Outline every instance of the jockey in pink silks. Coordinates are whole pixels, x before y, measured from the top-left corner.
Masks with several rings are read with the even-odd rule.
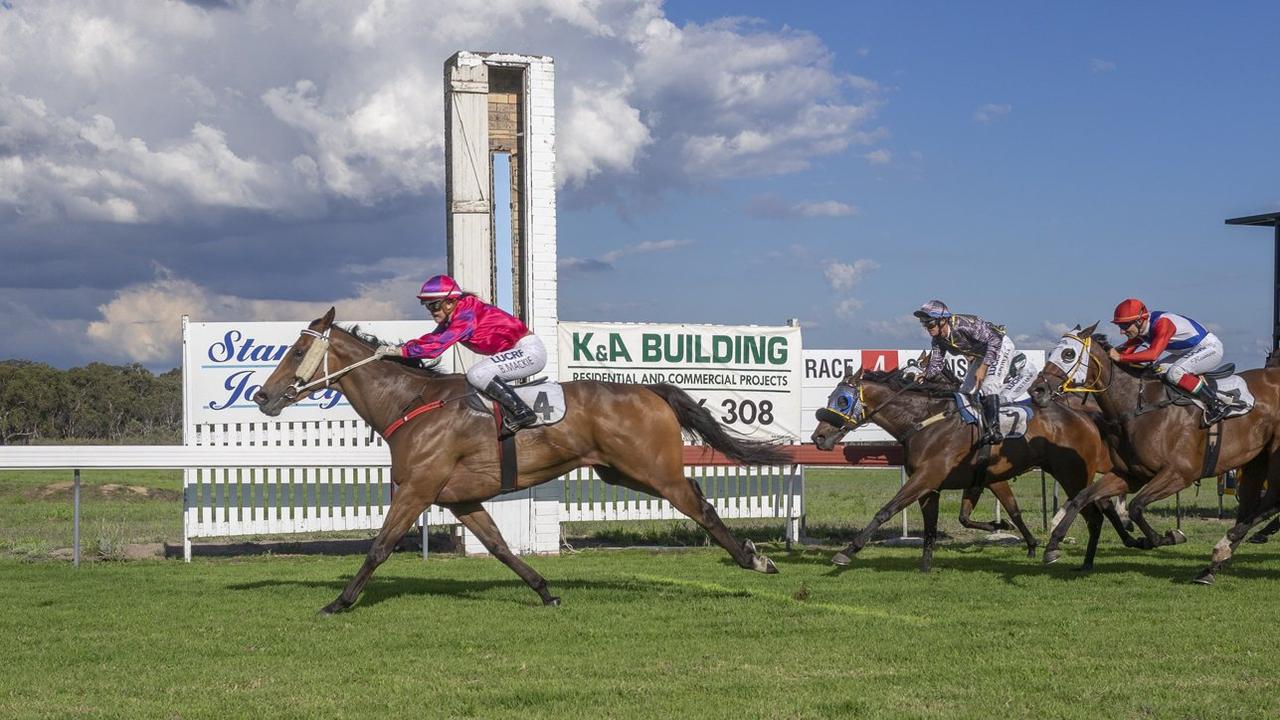
[[[437,324],[434,330],[399,347],[399,354],[405,358],[433,359],[439,357],[450,346],[457,343],[484,357],[466,371],[466,378],[471,385],[499,403],[507,415],[507,424],[512,432],[536,422],[536,415],[515,393],[508,381],[526,378],[542,370],[546,363],[546,350],[541,338],[531,333],[522,321],[496,306],[485,303],[473,294],[463,291],[454,279],[446,275],[438,275],[426,280],[417,296]]]

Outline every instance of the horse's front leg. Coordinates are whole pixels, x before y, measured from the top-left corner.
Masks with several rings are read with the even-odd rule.
[[[382,527],[370,547],[362,566],[337,598],[320,610],[325,614],[332,614],[346,610],[353,605],[371,575],[389,556],[398,542],[436,497],[442,482],[428,483],[414,484],[403,483],[394,494]]]
[[[919,468],[892,499],[878,511],[869,523],[860,531],[846,548],[832,557],[832,563],[841,566],[850,565],[852,556],[856,555],[871,539],[876,530],[895,515],[911,504],[923,497],[925,493],[937,490],[941,485],[944,474]]]
[[[1180,530],[1172,529],[1161,536],[1145,518],[1145,511],[1148,505],[1173,495],[1191,484],[1184,473],[1176,468],[1166,467],[1158,472],[1154,477],[1135,494],[1128,504],[1129,517],[1142,532],[1148,545],[1153,548],[1168,545],[1180,544],[1186,541],[1186,536]]]
[[[924,529],[924,539],[922,551],[921,572],[926,573],[930,572],[936,542],[938,522],[939,500],[940,493],[936,491],[926,493],[919,501],[922,514]]]
[[[1062,508],[1062,517],[1054,528],[1047,543],[1043,560],[1044,564],[1052,564],[1060,558],[1059,546],[1077,515],[1087,504],[1127,492],[1128,485],[1124,479],[1113,473],[1108,473],[1096,482],[1087,486],[1068,501]]]
[[[989,486],[993,493],[1005,509],[1010,519],[1018,529],[1026,543],[1029,558],[1034,558],[1038,543],[1034,535],[1027,526],[1023,519],[1013,491],[1007,482],[1001,481],[993,483]]]
[[[489,553],[509,567],[539,595],[544,605],[557,607],[560,603],[560,599],[550,594],[545,579],[510,550],[492,518],[479,502],[443,505],[451,510],[458,520],[480,540]]]

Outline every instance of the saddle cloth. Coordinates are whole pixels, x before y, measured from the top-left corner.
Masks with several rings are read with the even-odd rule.
[[[1255,399],[1243,378],[1238,375],[1233,374],[1217,379],[1210,379],[1206,374],[1206,381],[1214,383],[1217,397],[1230,408],[1226,417],[1234,417],[1246,414],[1255,406]],[[1166,393],[1170,400],[1177,404],[1192,404],[1204,411],[1204,404],[1202,400],[1166,383]]]
[[[1014,403],[1002,404],[999,411],[1000,429],[1003,436],[1007,439],[1022,437],[1026,434],[1030,419],[1035,415],[1029,399]],[[981,407],[974,404],[970,397],[961,393],[955,393],[956,405],[961,419],[964,423],[976,425],[981,428],[983,424]]]
[[[513,388],[527,406],[531,408],[537,417],[534,426],[552,425],[564,419],[566,410],[563,388],[560,383],[543,378],[521,385],[514,385]],[[493,400],[478,392],[467,397],[468,404],[474,409],[491,414],[493,411]]]

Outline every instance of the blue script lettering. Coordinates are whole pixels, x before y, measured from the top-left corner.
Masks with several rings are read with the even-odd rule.
[[[251,368],[229,374],[224,383],[224,389],[229,393],[227,398],[221,403],[215,400],[208,403],[208,407],[213,410],[223,410],[233,407],[238,403],[253,404],[252,397],[260,390],[260,385],[252,384],[254,372]],[[307,399],[319,402],[319,408],[326,410],[335,406],[342,400],[342,394],[335,388],[317,389],[309,395]]]
[[[243,362],[248,360],[257,361],[273,361],[277,362],[284,357],[290,346],[286,345],[279,345],[257,344],[254,338],[246,338],[239,330],[228,330],[221,342],[216,342],[210,345],[207,355],[212,362],[223,363],[232,361]]]

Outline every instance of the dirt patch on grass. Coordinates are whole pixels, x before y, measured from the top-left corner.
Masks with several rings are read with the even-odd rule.
[[[100,485],[81,485],[81,495],[83,499],[150,499],[168,501],[179,501],[182,496],[180,491],[146,486],[107,483]],[[61,481],[36,488],[28,493],[32,498],[43,500],[69,499],[74,491],[74,483],[70,481]]]

